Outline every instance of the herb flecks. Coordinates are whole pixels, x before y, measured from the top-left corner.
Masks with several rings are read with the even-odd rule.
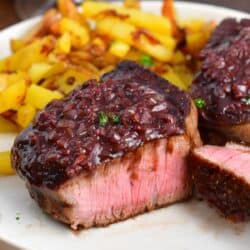
[[[117,115],[113,114],[112,116],[112,120],[113,124],[120,124],[120,117]]]
[[[153,60],[150,56],[145,54],[146,55],[142,55],[139,59],[139,61],[143,66],[147,67],[150,67],[154,65],[154,61]]]
[[[18,222],[20,219],[20,213],[16,213],[16,216],[15,218]]]
[[[98,120],[99,126],[104,127],[110,123],[115,125],[120,124],[120,116],[111,112],[107,112],[101,111],[98,113]]]
[[[197,108],[202,109],[206,106],[206,103],[204,99],[200,98],[196,98],[195,100],[194,98],[194,102]]]
[[[109,120],[108,116],[104,111],[100,111],[98,115],[99,125],[102,127],[104,127],[108,124]]]
[[[240,100],[248,105],[250,105],[250,97],[245,97]]]

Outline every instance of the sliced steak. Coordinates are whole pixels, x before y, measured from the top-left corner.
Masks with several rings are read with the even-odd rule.
[[[188,95],[154,74],[132,62],[124,62],[119,65],[117,70],[133,67],[135,71],[118,79],[110,77],[105,77],[98,83],[92,80],[87,82],[63,99],[51,102],[46,108],[39,113],[32,124],[18,136],[12,149],[12,163],[17,172],[26,182],[31,195],[41,207],[55,218],[70,225],[74,229],[81,227],[102,226],[137,215],[137,214],[187,198],[191,193],[190,176],[187,170],[186,158],[192,148],[200,144],[199,134],[197,130],[197,116],[196,109]],[[179,100],[174,98],[175,94]]]
[[[233,19],[226,19],[216,28],[210,40],[201,53],[201,59],[202,63],[200,71],[195,78],[191,89],[191,93],[194,99],[200,98],[205,101],[205,106],[199,109],[200,118],[201,122],[201,126],[217,131],[232,139],[244,141],[250,144],[250,19],[244,19],[240,21]]]
[[[194,149],[190,161],[189,160],[192,170],[194,183],[196,192],[198,196],[204,199],[219,210],[221,214],[235,221],[242,221],[250,218],[250,148],[240,145],[232,144],[228,144],[224,147],[214,146],[205,146]]]

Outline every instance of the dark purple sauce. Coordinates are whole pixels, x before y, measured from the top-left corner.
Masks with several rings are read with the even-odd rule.
[[[145,142],[174,135],[184,134],[185,130],[185,119],[190,110],[190,99],[186,94],[149,71],[131,62],[125,62],[134,66],[138,73],[146,79],[136,81],[132,76],[118,80],[110,79],[102,80],[99,84],[94,80],[90,80],[61,100],[56,100],[50,103],[44,110],[40,111],[31,125],[18,136],[12,149],[12,162],[19,174],[37,186],[43,185],[52,188],[56,188],[66,180],[82,173],[89,175],[96,169],[99,164],[107,162],[139,147]],[[108,117],[108,122],[100,125],[100,111]],[[173,95],[180,97],[177,101]],[[114,121],[113,117],[119,118]]]
[[[238,22],[234,19],[226,19],[218,26],[213,34],[211,39],[201,53],[201,58],[202,62],[201,69],[194,80],[191,90],[193,98],[201,98],[206,101],[206,106],[200,110],[201,117],[210,124],[221,125],[225,124],[230,125],[235,125],[245,123],[250,121],[250,19],[244,19]]]

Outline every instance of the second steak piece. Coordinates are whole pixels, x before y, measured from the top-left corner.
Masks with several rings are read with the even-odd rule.
[[[244,19],[240,21],[233,19],[226,19],[217,27],[208,43],[201,53],[201,57],[202,63],[200,71],[194,80],[191,90],[192,95],[200,108],[199,112],[201,120],[201,126],[206,129],[216,131],[231,139],[235,139],[239,141],[244,141],[250,144],[250,19]]]
[[[74,229],[81,227],[101,226],[110,224],[165,205],[188,198],[191,192],[190,175],[187,168],[187,156],[192,148],[200,144],[199,134],[197,128],[197,113],[189,96],[160,77],[132,62],[123,62],[118,67],[109,77],[104,77],[100,82],[90,81],[81,86],[63,99],[52,102],[43,110],[39,113],[33,123],[18,136],[12,149],[12,163],[18,174],[25,180],[31,196],[37,201],[40,207],[57,219],[68,224]],[[115,77],[116,73],[121,78]]]
[[[240,145],[232,144],[228,144],[224,147],[212,146],[205,146],[194,149],[193,153],[190,160],[196,192],[198,196],[204,199],[217,208],[224,216],[236,221],[242,221],[250,218],[250,148]]]

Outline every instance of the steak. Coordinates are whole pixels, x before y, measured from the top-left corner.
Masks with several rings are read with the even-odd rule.
[[[250,218],[250,148],[242,145],[228,144],[224,147],[214,146],[205,146],[194,149],[190,161],[195,188],[197,195],[205,200],[220,211],[222,215],[237,222],[246,220]]]
[[[202,63],[200,71],[196,76],[191,87],[191,94],[194,99],[200,98],[205,101],[205,106],[199,109],[200,121],[201,126],[212,131],[216,131],[231,139],[250,143],[250,19],[243,19],[239,22],[234,19],[226,19],[216,28],[210,40],[206,46],[202,51],[200,56]]]
[[[33,123],[16,138],[11,153],[12,164],[17,172],[25,181],[31,196],[38,202],[39,206],[56,219],[70,225],[73,230],[81,227],[104,226],[177,201],[188,198],[191,193],[190,175],[188,171],[186,162],[187,156],[192,148],[200,145],[200,139],[197,127],[197,116],[196,109],[188,95],[148,70],[130,61],[120,63],[115,71],[102,77],[99,83],[92,79],[76,89],[63,99],[53,101],[38,113]]]

